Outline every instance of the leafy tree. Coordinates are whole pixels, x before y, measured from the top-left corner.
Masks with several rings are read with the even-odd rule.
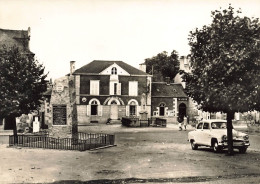
[[[17,47],[13,47],[9,49],[4,47],[1,51],[0,56],[0,79],[1,83],[0,88],[0,117],[12,119],[24,113],[28,113],[33,110],[37,109],[41,102],[42,94],[46,89],[46,83],[45,78],[48,76],[44,74],[44,67],[35,60],[33,55],[22,54]],[[14,135],[17,135],[16,129],[16,125],[14,122]]]
[[[241,10],[235,12],[231,5],[228,8],[221,11],[216,10],[211,13],[213,20],[211,24],[200,29],[190,32],[189,39],[189,44],[191,48],[191,64],[192,70],[191,74],[186,73],[183,78],[187,85],[187,92],[190,97],[197,102],[204,111],[215,112],[221,111],[227,114],[228,155],[233,155],[232,122],[235,112],[245,112],[253,110],[260,110],[260,67],[259,69],[260,51],[259,43],[260,37],[260,26],[258,18],[239,17]]]
[[[166,51],[164,51],[151,58],[149,58],[145,59],[145,63],[147,67],[146,69],[148,74],[153,74],[154,76],[153,80],[156,81],[164,81],[162,80],[166,77],[170,77],[171,81],[179,71],[179,67],[178,54],[174,49],[169,57],[168,54]]]

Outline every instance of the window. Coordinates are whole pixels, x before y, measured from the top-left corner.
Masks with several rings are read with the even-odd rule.
[[[91,103],[91,115],[98,115],[98,104],[96,100],[93,100]]]
[[[205,123],[204,122],[203,129],[209,129],[209,123]]]
[[[110,82],[110,95],[121,95],[121,83],[115,82]]]
[[[162,102],[159,106],[159,116],[164,116],[165,114],[165,104],[163,103]]]
[[[112,104],[117,105],[117,103],[114,99],[111,103],[111,105],[114,105]]]
[[[111,74],[114,75],[118,74],[117,73],[117,68],[115,67],[114,66],[111,70]]]
[[[138,96],[138,81],[129,81],[129,96]]]
[[[114,83],[114,95],[118,94],[117,93],[117,83]]]
[[[136,104],[133,100],[130,104],[130,115],[134,116],[135,114],[136,116]]]
[[[90,95],[99,95],[99,81],[97,80],[91,80],[90,83]]]
[[[197,127],[197,129],[202,129],[202,127],[203,123],[199,123]]]

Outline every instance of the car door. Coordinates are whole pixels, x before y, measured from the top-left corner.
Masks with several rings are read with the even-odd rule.
[[[194,135],[194,139],[197,145],[198,144],[202,144],[202,140],[201,135],[203,128],[202,130],[203,126],[203,122],[200,122],[197,126],[197,127],[196,131]]]
[[[201,139],[201,144],[210,146],[210,124],[208,122],[204,122],[203,125],[203,126],[201,133],[201,137],[200,135]]]

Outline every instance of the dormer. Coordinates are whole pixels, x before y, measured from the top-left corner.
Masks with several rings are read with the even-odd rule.
[[[128,72],[121,67],[115,63],[111,65],[101,72],[98,74],[105,75],[109,75],[113,76],[122,75],[130,75]]]

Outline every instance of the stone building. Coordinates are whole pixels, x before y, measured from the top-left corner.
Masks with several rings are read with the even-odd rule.
[[[0,29],[0,55],[3,54],[3,51],[5,48],[8,49],[15,46],[16,48],[17,46],[22,54],[30,55],[34,55],[35,54],[30,51],[30,28],[27,29],[29,30],[14,30],[4,29]],[[6,130],[13,129],[13,123],[5,123],[5,119],[1,119],[0,117],[0,130]]]
[[[175,123],[179,113],[183,115],[188,115],[187,110],[189,106],[188,97],[184,92],[181,84],[166,82],[152,82],[152,76],[146,73],[146,66],[142,63],[139,70],[121,61],[107,61],[95,60],[76,70],[75,69],[75,61],[70,61],[70,74],[64,77],[55,80],[53,86],[48,107],[52,115],[48,124],[50,130],[52,135],[58,137],[67,137],[72,135],[76,131],[78,126],[96,124],[104,124],[110,121],[110,123],[121,123],[122,117],[128,117],[141,119],[145,119],[153,117],[158,117],[166,119],[168,123]],[[46,97],[50,94],[46,92]]]
[[[0,29],[0,54],[4,47],[7,48],[13,47],[14,46],[18,47],[21,53],[24,54],[30,55],[34,55],[35,54],[30,51],[30,28],[29,26],[28,30],[14,30],[4,29]]]
[[[176,123],[177,121],[177,117],[180,116],[187,116],[188,114],[188,110],[187,112],[189,105],[188,96],[184,93],[182,85],[178,83],[170,83],[169,79],[168,77],[166,82],[153,82],[152,85],[152,116],[155,117],[159,117],[167,120],[167,123]]]
[[[151,78],[152,76],[121,61],[103,61],[95,60],[90,63],[74,71],[75,66],[75,62],[71,62],[71,69],[75,79],[76,99],[78,124],[83,125],[91,123],[106,123],[110,118],[112,122],[116,122],[123,117],[139,117],[143,112],[150,116],[151,108]]]

